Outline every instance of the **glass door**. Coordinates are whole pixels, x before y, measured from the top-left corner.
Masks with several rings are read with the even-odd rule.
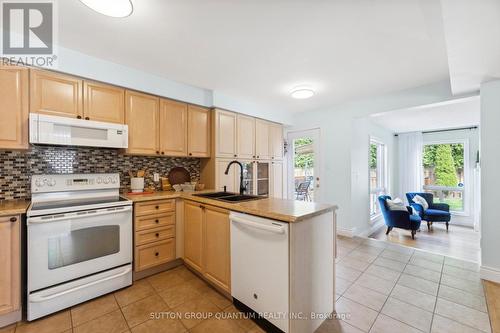
[[[257,186],[257,192],[256,194],[260,196],[269,196],[270,182],[270,163],[268,162],[262,162],[258,161],[257,163],[256,161],[257,169],[257,178],[256,182]]]
[[[243,166],[243,181],[245,189],[245,194],[253,195],[255,186],[254,183],[254,165],[255,165],[254,161],[241,161],[241,162]]]
[[[319,201],[320,197],[320,185],[319,158],[320,154],[319,147],[319,140],[320,134],[319,129],[314,129],[310,130],[293,132],[288,132],[288,143],[291,151],[288,155],[288,198],[303,201]]]

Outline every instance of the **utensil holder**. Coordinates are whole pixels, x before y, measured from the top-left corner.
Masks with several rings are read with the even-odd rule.
[[[134,193],[143,192],[144,190],[144,185],[145,183],[144,178],[136,177],[132,178],[131,179],[131,191]]]

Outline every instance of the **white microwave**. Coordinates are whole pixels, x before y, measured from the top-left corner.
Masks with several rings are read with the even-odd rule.
[[[30,143],[35,144],[60,145],[97,147],[114,148],[128,148],[128,127],[127,125],[76,119],[64,117],[30,113],[29,131]]]

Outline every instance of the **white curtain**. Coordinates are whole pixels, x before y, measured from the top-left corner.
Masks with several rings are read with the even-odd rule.
[[[422,164],[423,146],[423,137],[421,132],[414,132],[410,133],[398,134],[399,183],[399,195],[402,200],[405,201],[407,191],[408,192],[417,192],[422,190],[423,184],[423,168]]]

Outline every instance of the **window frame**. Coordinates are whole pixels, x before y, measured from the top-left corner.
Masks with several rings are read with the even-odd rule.
[[[470,167],[469,144],[469,138],[459,138],[457,139],[450,139],[434,140],[424,141],[422,145],[422,158],[423,158],[424,147],[428,145],[451,144],[463,144],[464,148],[464,186],[461,190],[459,187],[451,187],[436,185],[426,185],[422,184],[422,190],[437,190],[442,189],[440,190],[462,191],[463,195],[463,211],[456,211],[450,210],[451,215],[464,216],[470,216],[470,204],[469,200],[470,196],[470,184],[471,180],[470,173]],[[423,159],[422,162],[422,173],[423,171]]]
[[[368,179],[369,211],[370,221],[373,222],[381,217],[382,213],[378,202],[378,196],[387,193],[388,185],[388,157],[387,144],[382,140],[374,136],[370,136],[368,144]],[[377,187],[373,189],[371,187],[371,171],[370,167],[371,151],[371,145],[376,143],[377,147]],[[372,213],[371,208],[371,198],[370,198],[372,194],[375,194],[377,198],[375,205],[377,208],[375,213]],[[378,147],[382,147],[384,149],[378,149]]]

